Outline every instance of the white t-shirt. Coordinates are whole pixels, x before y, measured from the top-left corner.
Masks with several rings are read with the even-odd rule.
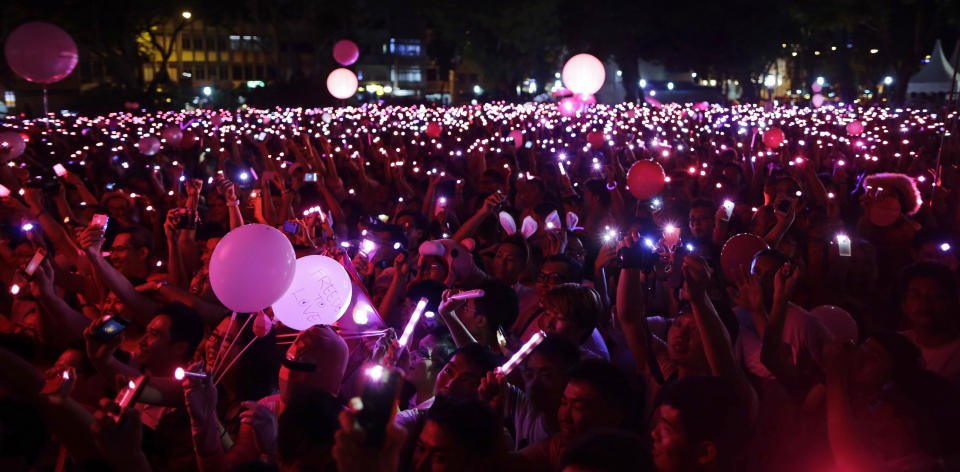
[[[917,334],[912,330],[908,330],[900,333],[916,345],[921,351],[925,364],[925,368],[947,379],[956,386],[960,387],[960,337],[951,342],[940,346],[932,347],[925,347],[920,345],[917,341]]]
[[[798,357],[798,353],[802,350],[806,351],[817,364],[822,366],[822,358],[823,348],[833,337],[821,321],[802,308],[792,303],[788,303],[783,335],[783,341],[790,347],[793,360],[796,364]],[[733,309],[740,327],[734,350],[737,358],[752,374],[762,378],[770,378],[774,377],[764,365],[761,360],[762,340],[758,333],[753,320],[748,311],[738,306]]]

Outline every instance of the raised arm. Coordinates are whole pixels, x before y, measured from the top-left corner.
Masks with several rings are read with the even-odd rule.
[[[714,375],[729,380],[738,390],[749,409],[751,421],[756,418],[758,403],[756,394],[743,371],[735,359],[729,334],[720,319],[707,293],[711,278],[709,269],[705,261],[700,256],[686,255],[682,268],[688,294],[707,360]]]
[[[94,269],[109,290],[114,292],[137,317],[136,321],[145,327],[159,307],[157,303],[139,293],[127,278],[104,259],[101,251],[103,242],[103,232],[98,226],[89,226],[83,232],[80,237],[81,246]]]
[[[457,347],[476,342],[476,340],[469,331],[456,314],[456,310],[461,309],[466,305],[466,300],[452,300],[448,297],[456,292],[447,289],[443,294],[441,303],[438,310],[440,317],[444,322],[450,332],[454,342]]]
[[[85,328],[90,324],[90,320],[66,303],[56,292],[54,285],[54,270],[48,259],[38,267],[30,284],[31,293],[37,301],[39,306],[39,334],[45,343],[61,346],[68,346],[81,339]]]
[[[490,216],[494,214],[499,206],[505,198],[503,194],[495,193],[487,197],[481,209],[479,210],[459,228],[452,238],[458,242],[470,237],[475,233]]]

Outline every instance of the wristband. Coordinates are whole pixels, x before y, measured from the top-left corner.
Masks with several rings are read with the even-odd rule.
[[[226,201],[226,206],[231,207],[238,207],[240,203],[239,199],[235,199],[237,200]]]

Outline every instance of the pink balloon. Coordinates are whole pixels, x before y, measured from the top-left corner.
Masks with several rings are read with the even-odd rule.
[[[774,149],[780,147],[785,139],[785,136],[783,132],[780,128],[770,128],[763,133],[762,139],[763,143],[769,148]]]
[[[741,272],[741,266],[749,270],[754,256],[759,252],[768,248],[767,244],[759,236],[749,233],[741,233],[732,237],[726,242],[721,250],[721,266],[725,278],[729,281],[735,281]]]
[[[343,68],[338,68],[331,72],[328,76],[326,84],[330,94],[336,98],[343,100],[349,98],[354,95],[358,87],[358,80],[356,75],[350,70]]]
[[[822,86],[820,83],[816,82],[814,82],[811,87],[812,91],[816,93],[820,92],[822,90]]]
[[[23,137],[20,133],[9,131],[0,133],[0,162],[5,162],[18,157],[25,151],[26,143]]]
[[[439,137],[442,131],[442,127],[439,123],[435,122],[431,122],[427,125],[425,133],[430,137],[435,138]]]
[[[593,94],[600,90],[604,83],[605,79],[605,70],[602,62],[598,59],[590,54],[582,53],[571,57],[565,64],[562,70],[561,75],[562,81],[565,87],[578,94]]]
[[[665,172],[659,163],[651,160],[640,160],[632,165],[627,174],[627,180],[630,193],[636,198],[640,200],[647,200],[660,193],[665,185]]]
[[[511,138],[516,149],[518,149],[522,146],[523,142],[523,133],[519,130],[512,130],[507,137]]]
[[[835,338],[857,340],[859,336],[858,325],[852,316],[845,309],[832,305],[823,305],[810,310],[810,314],[819,319]]]
[[[71,73],[77,64],[78,60],[77,46],[69,34],[55,25],[44,22],[30,22],[17,27],[7,38],[4,50],[7,62],[13,71],[26,80],[37,83],[48,84],[60,81]]]
[[[698,111],[705,111],[709,109],[709,105],[708,102],[704,101],[705,102],[700,102],[694,105],[694,109]]]
[[[224,306],[236,312],[257,312],[270,306],[283,295],[293,280],[296,260],[294,249],[285,235],[273,227],[260,224],[247,224],[231,231],[220,240],[212,255],[209,266],[209,277],[214,293]]]
[[[559,102],[558,105],[559,110],[562,116],[568,116],[566,117],[575,116],[582,109],[583,105],[576,98],[572,97],[566,97]]]
[[[183,137],[183,133],[178,126],[171,126],[164,129],[162,133],[163,139],[172,146],[179,145]]]
[[[357,45],[352,41],[344,39],[337,42],[333,48],[333,56],[338,63],[344,66],[349,66],[356,62],[359,56],[359,51]]]
[[[155,137],[151,136],[147,136],[140,139],[137,146],[141,153],[148,156],[153,156],[160,150],[161,144],[159,139]]]
[[[849,135],[856,136],[861,134],[864,130],[864,126],[862,122],[857,120],[851,122],[846,125],[846,130]]]
[[[811,102],[814,107],[819,107],[823,104],[824,100],[824,98],[821,94],[817,94],[812,97]]]
[[[587,139],[588,143],[594,148],[598,148],[602,147],[605,141],[605,138],[603,133],[599,131],[593,131],[587,134]]]

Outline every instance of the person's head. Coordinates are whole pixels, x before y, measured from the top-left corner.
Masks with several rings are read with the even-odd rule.
[[[583,269],[581,265],[566,255],[559,254],[545,258],[537,275],[535,289],[539,299],[542,303],[547,292],[551,289],[561,284],[572,283],[581,283]]]
[[[492,352],[486,347],[477,343],[469,343],[458,348],[437,376],[435,392],[439,394],[461,398],[476,398],[481,379],[498,365],[497,360]]]
[[[113,291],[109,291],[101,302],[99,307],[102,315],[111,317],[118,316],[125,318],[129,318],[125,303]]]
[[[202,357],[208,366],[215,366],[218,356],[222,363],[236,358],[242,351],[243,355],[237,363],[225,376],[224,383],[230,388],[235,388],[238,398],[245,400],[255,400],[270,394],[277,384],[277,377],[279,366],[275,353],[276,338],[273,330],[265,336],[254,340],[253,321],[246,323],[248,318],[257,314],[237,314],[235,321],[228,316],[221,320],[201,345]],[[241,331],[244,324],[250,324]],[[243,351],[252,340],[254,341]]]
[[[698,376],[686,376],[665,385],[658,394],[654,425],[651,434],[653,441],[653,457],[658,470],[664,472],[679,472],[703,470],[730,470],[744,441],[743,425],[747,423],[747,413],[746,402],[740,398],[735,387],[726,380],[718,377]]]
[[[520,209],[527,209],[532,207],[543,200],[546,195],[546,190],[545,183],[540,178],[535,178],[531,180],[523,180],[518,183],[518,190],[516,200],[516,207]]]
[[[589,359],[580,362],[568,371],[568,379],[558,411],[558,418],[562,432],[572,439],[595,429],[606,428],[618,428],[623,424],[631,409],[631,388],[626,374],[610,362],[597,359]]]
[[[561,464],[561,472],[621,472],[625,471],[646,472],[651,472],[655,470],[647,443],[643,437],[633,432],[611,429],[599,429],[586,434],[575,441],[564,451]]]
[[[304,395],[312,395],[318,392],[325,392],[332,395],[338,395],[346,368],[349,352],[346,342],[330,326],[318,325],[301,331],[281,362],[279,374],[279,386],[281,398],[285,403]]]
[[[418,438],[413,458],[413,468],[416,472],[479,471],[491,470],[498,442],[501,432],[496,414],[484,403],[475,399],[453,399],[440,396],[426,413],[424,426]]]
[[[139,353],[138,358],[146,370],[153,375],[170,375],[174,367],[187,363],[192,359],[194,352],[204,336],[203,320],[196,311],[180,303],[171,303],[161,307],[148,325],[144,334],[139,341]]]
[[[418,280],[434,280],[442,283],[446,281],[449,275],[449,269],[447,262],[443,257],[435,255],[420,256],[418,268]]]
[[[563,253],[572,259],[582,266],[585,262],[586,256],[586,249],[580,237],[571,232],[567,232],[567,245]]]
[[[584,202],[587,208],[596,207],[609,208],[610,206],[612,197],[605,181],[601,179],[591,179],[584,182],[583,187]]]
[[[602,311],[603,307],[599,294],[591,288],[573,283],[566,283],[557,286],[548,291],[542,300],[543,312],[538,321],[539,326],[546,334],[560,336],[577,345],[581,344],[588,339],[596,327]]]
[[[124,275],[130,277],[145,277],[149,270],[148,261],[152,244],[152,235],[147,229],[140,227],[133,227],[119,231],[110,248],[109,260],[116,269]]]
[[[277,460],[280,470],[286,472],[294,472],[307,470],[326,472],[336,472],[338,469],[331,453],[334,442],[334,436],[339,427],[338,416],[342,408],[336,398],[326,392],[316,392],[318,393],[297,398],[288,403],[277,421]]]
[[[435,388],[438,376],[441,370],[449,361],[456,347],[448,335],[440,336],[431,334],[422,338],[418,343],[417,348],[410,353],[410,360],[406,376],[406,380],[419,390]]]
[[[900,291],[901,308],[908,320],[915,329],[924,329],[928,330],[956,326],[959,320],[956,311],[958,305],[957,284],[955,275],[948,267],[936,262],[918,262],[904,269],[901,274]]]
[[[489,279],[480,284],[477,288],[484,291],[484,296],[467,300],[464,308],[460,312],[460,318],[468,330],[475,336],[484,336],[490,339],[495,339],[497,329],[501,328],[505,331],[511,326],[518,316],[519,308],[517,294],[510,285],[497,279]]]
[[[686,310],[681,312],[672,322],[668,332],[667,343],[668,355],[672,362],[681,367],[694,370],[698,370],[707,365],[705,353],[698,328],[695,320],[690,312]]]
[[[531,353],[527,359],[522,371],[524,382],[525,390],[533,405],[541,412],[555,412],[558,407],[568,380],[567,371],[580,361],[580,352],[576,345],[559,336],[547,336]]]
[[[945,265],[955,272],[960,268],[960,260],[957,256],[956,251],[960,250],[955,239],[949,236],[930,231],[920,231],[914,236],[913,251],[914,261],[928,261],[939,262]]]
[[[427,220],[420,212],[408,210],[404,210],[399,213],[396,219],[396,224],[400,226],[403,230],[408,243],[408,247],[414,248],[418,247],[422,243],[425,236],[428,224]]]
[[[708,200],[699,199],[692,202],[690,208],[688,217],[689,219],[689,229],[692,235],[695,240],[712,240],[715,224],[715,215],[717,208]]]
[[[521,235],[515,234],[507,238],[498,246],[493,262],[493,276],[502,281],[512,285],[518,282],[527,269],[527,264],[530,258],[530,249],[525,239]]]
[[[879,392],[888,382],[909,379],[912,373],[923,368],[923,360],[921,352],[917,346],[903,336],[895,333],[883,333],[879,332],[870,336],[859,345],[854,358],[854,367],[851,371],[851,378],[852,384],[858,391],[873,392]]]
[[[103,200],[102,204],[106,211],[108,217],[117,220],[128,220],[133,206],[131,200],[121,193],[115,193]]]
[[[750,269],[750,273],[755,276],[759,277],[763,292],[764,304],[769,311],[773,301],[774,282],[776,273],[785,263],[789,262],[789,257],[784,253],[774,249],[767,249],[761,251],[754,255]]]
[[[226,204],[226,199],[218,193],[214,192],[210,192],[206,198],[207,210],[205,220],[219,224],[225,227],[229,227],[229,213]]]

